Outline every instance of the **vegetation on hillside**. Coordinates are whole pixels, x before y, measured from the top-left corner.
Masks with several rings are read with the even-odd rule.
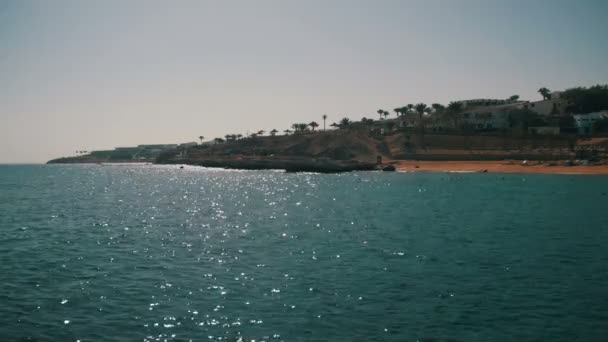
[[[567,99],[569,104],[566,110],[572,113],[589,113],[604,110],[608,110],[608,85],[596,85],[588,88],[582,87],[570,88],[563,92],[562,96]]]

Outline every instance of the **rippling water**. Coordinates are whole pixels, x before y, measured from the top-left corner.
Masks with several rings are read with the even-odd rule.
[[[608,341],[608,177],[592,176],[413,173],[355,173],[336,175],[297,174],[263,171],[231,171],[163,166],[0,166],[0,341],[251,341],[556,341]]]

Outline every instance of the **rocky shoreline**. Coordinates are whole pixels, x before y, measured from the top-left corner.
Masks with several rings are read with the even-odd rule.
[[[152,163],[155,161],[151,159],[134,160],[132,159],[117,159],[97,158],[93,158],[84,156],[86,157],[64,157],[50,160],[45,163],[48,164],[91,164],[114,163],[131,163],[135,164],[142,163]]]
[[[379,170],[378,166],[374,163],[363,162],[355,160],[337,160],[306,158],[207,158],[203,159],[175,159],[158,164],[180,164],[231,169],[256,170],[284,170],[287,172],[306,172],[329,173],[336,173],[356,171],[364,171]]]

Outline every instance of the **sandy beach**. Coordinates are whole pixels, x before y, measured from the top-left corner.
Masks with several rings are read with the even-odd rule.
[[[395,165],[398,171],[416,171],[439,172],[483,172],[485,169],[488,172],[515,173],[536,173],[559,174],[585,174],[589,175],[600,174],[608,174],[608,165],[585,165],[565,166],[560,161],[559,165],[551,165],[548,163],[542,163],[532,162],[526,165],[519,161],[417,161],[395,161]]]

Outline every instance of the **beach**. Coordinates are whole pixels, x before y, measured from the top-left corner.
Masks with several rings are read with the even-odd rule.
[[[561,162],[552,164],[547,162],[543,163],[534,161],[525,164],[520,161],[415,161],[411,160],[405,161],[395,161],[394,164],[398,171],[416,171],[439,172],[482,172],[519,173],[565,174],[580,174],[593,175],[608,174],[608,165],[582,165],[566,166]]]

